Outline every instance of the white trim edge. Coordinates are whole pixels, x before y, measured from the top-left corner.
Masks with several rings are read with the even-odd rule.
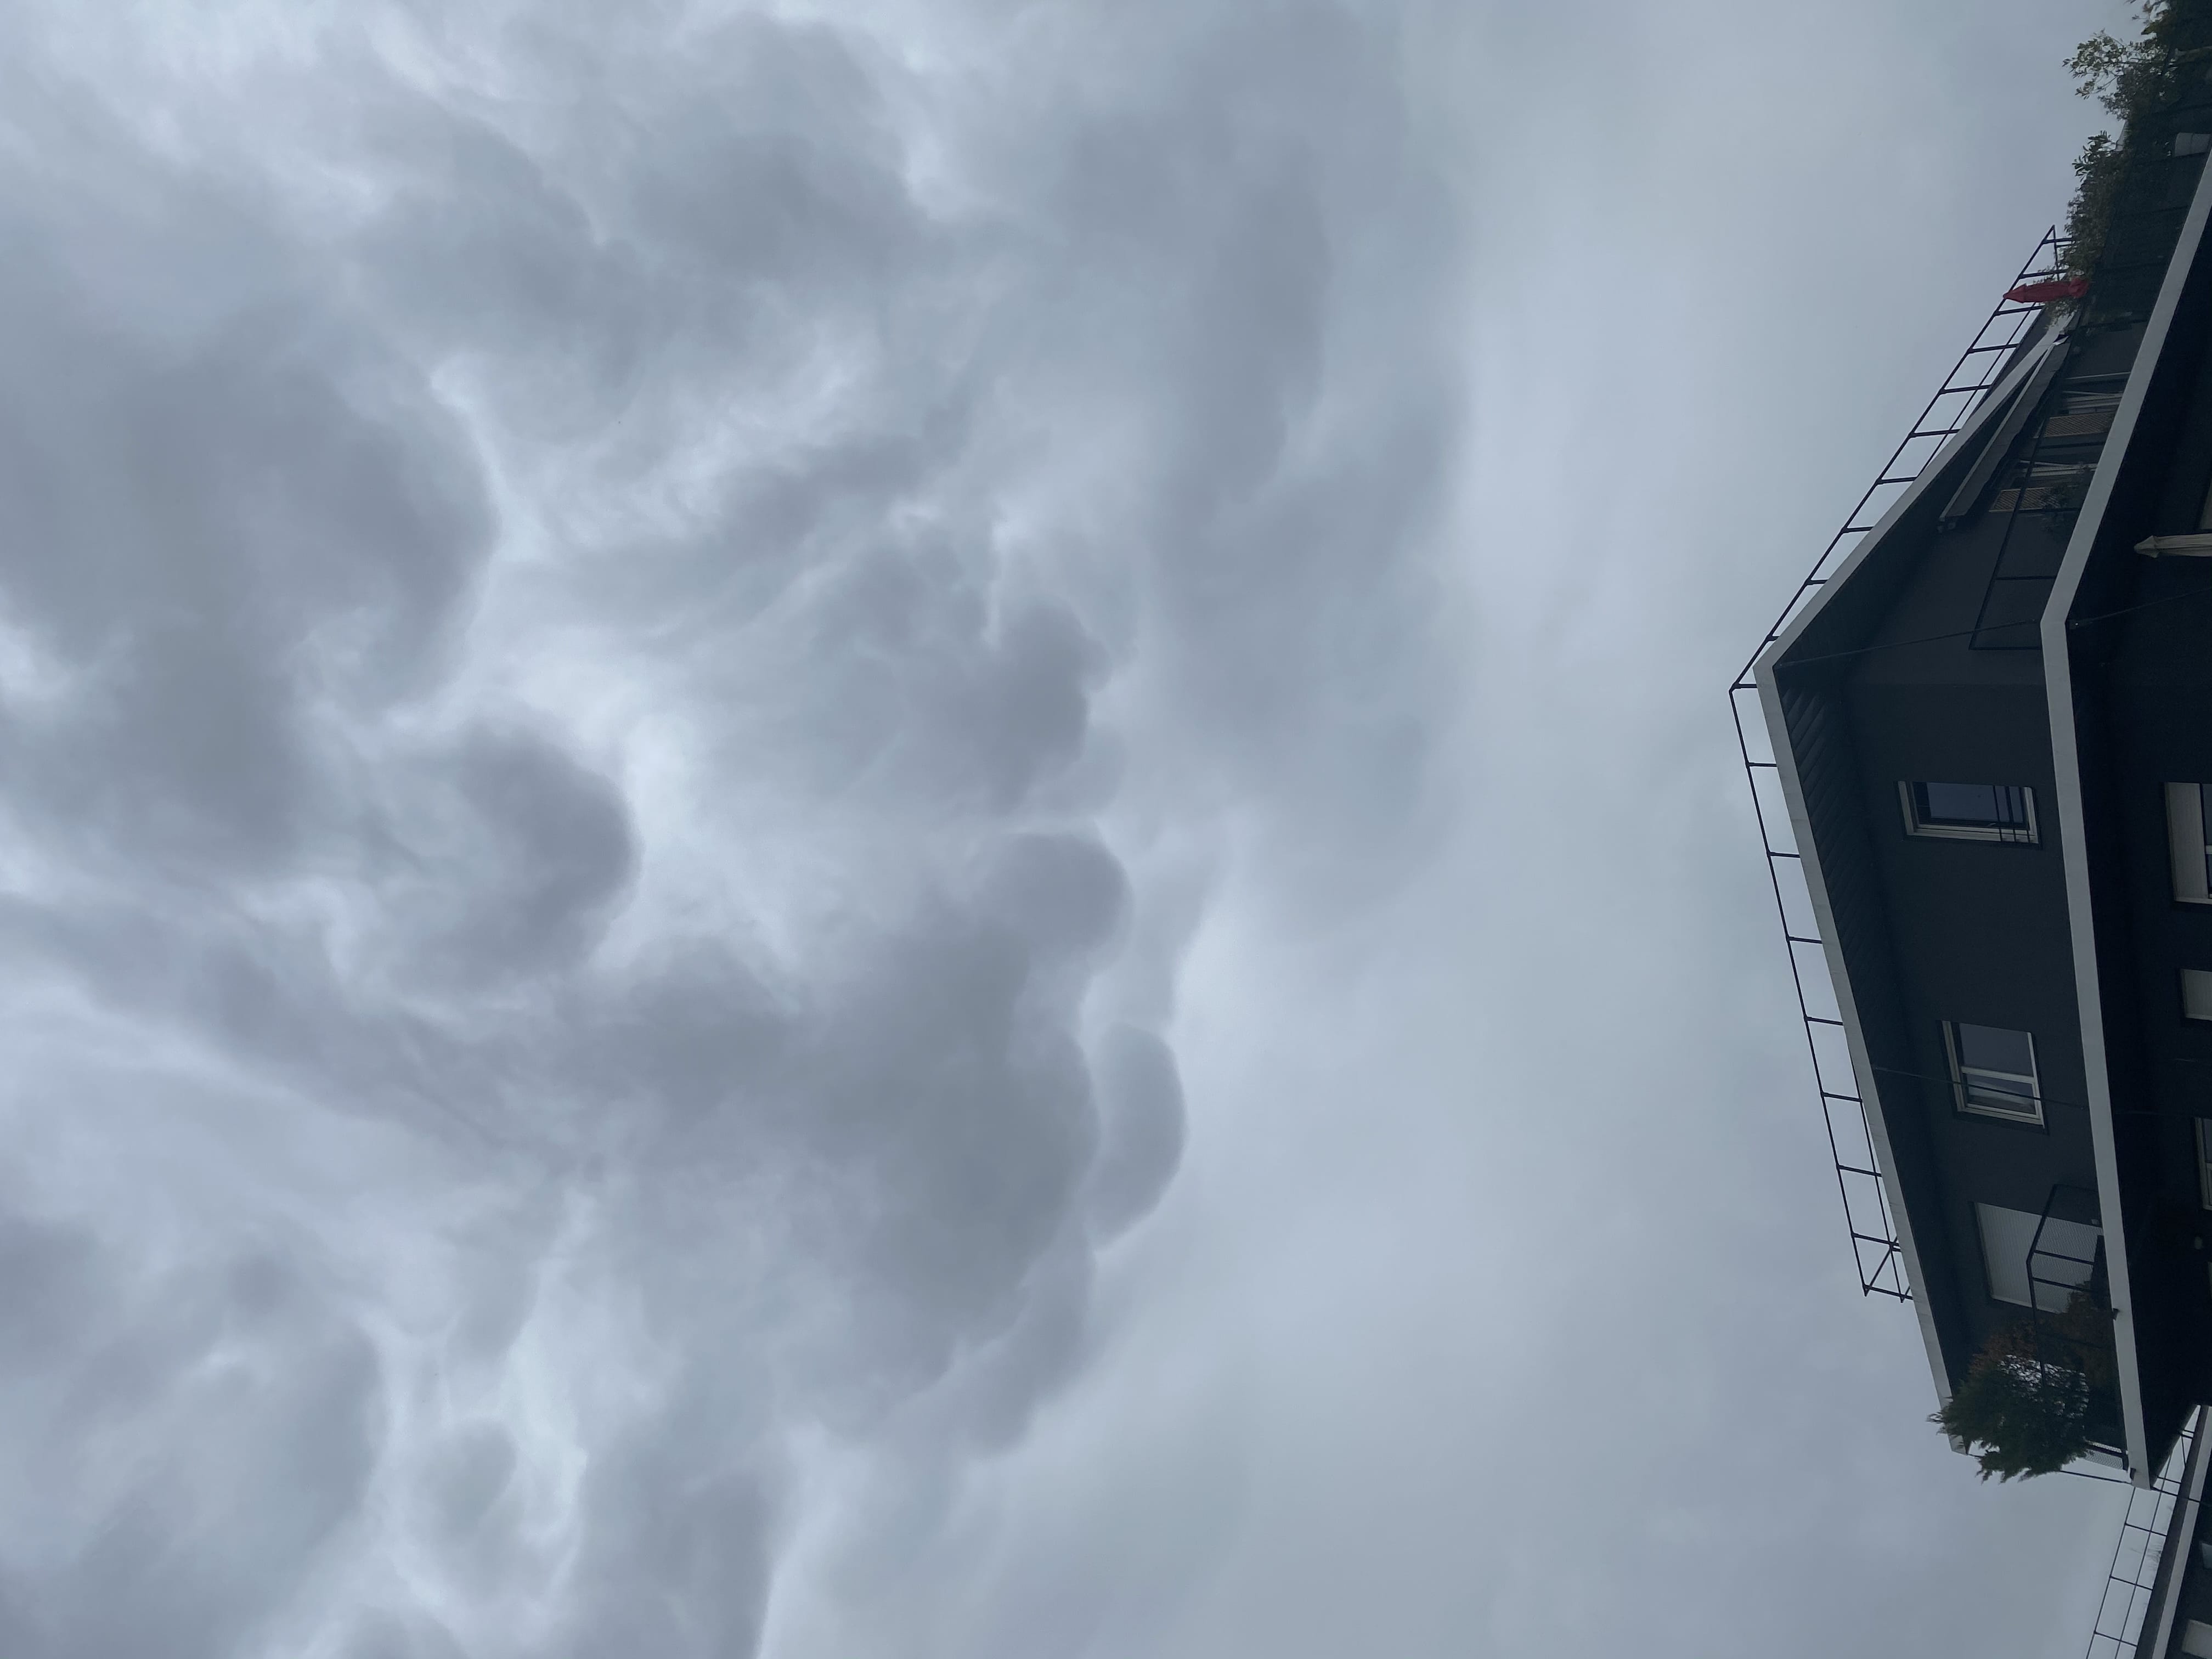
[[[2039,370],[2046,356],[2067,343],[2073,319],[2069,313],[2052,319],[2043,338],[1985,395],[1961,428],[1931,456],[1917,476],[1828,578],[1817,593],[1780,629],[1773,643],[1760,653],[1754,668],[1763,682],[1769,667],[1796,644],[1804,629],[1823,609],[1963,447],[2009,407],[2014,392]]]
[[[2209,1421],[2206,1407],[2194,1407],[2197,1421],[2178,1507],[2181,1510],[2169,1535],[2174,1547],[2171,1558],[2163,1564],[2165,1582],[2160,1622],[2146,1644],[2139,1642],[2136,1651],[2145,1659],[2166,1659],[2183,1589],[2191,1565],[2189,1560],[2206,1479],[2208,1450],[2212,1450],[2212,1421]]]
[[[1802,874],[1819,930],[1870,1142],[1875,1152],[1883,1193],[1904,1261],[1911,1301],[1935,1382],[1939,1408],[1949,1402],[1954,1388],[1936,1325],[1910,1212],[1905,1202],[1881,1095],[1867,1081],[1875,1077],[1839,939],[1783,714],[1771,659],[1762,658],[1757,674],[1757,684]],[[1859,1246],[1855,1237],[1852,1245],[1856,1269]]]
[[[2113,1126],[2113,1109],[2096,959],[2077,732],[2075,721],[2067,623],[2148,389],[2212,209],[2212,166],[2202,174],[2132,367],[2121,401],[2042,618],[2040,632],[2057,787],[2056,793],[2100,1204],[2107,1237],[2115,1243],[2106,1252],[2124,1422],[2132,1480],[2147,1486],[2155,1474],[2150,1468]]]

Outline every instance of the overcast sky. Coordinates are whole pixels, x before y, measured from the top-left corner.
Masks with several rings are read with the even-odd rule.
[[[2091,122],[2061,61],[2119,7],[2045,0],[1333,4],[1325,0],[12,0],[0,14],[0,1644],[9,1659],[1487,1659],[2081,1653],[2118,1522],[2115,1489],[2065,1479],[1984,1486],[1924,1422],[1933,1391],[1910,1313],[1858,1296],[1723,695],[1765,624],[2063,200]]]

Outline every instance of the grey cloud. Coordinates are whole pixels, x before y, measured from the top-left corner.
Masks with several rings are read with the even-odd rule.
[[[795,1133],[839,1192],[838,1255],[847,1262],[871,1346],[881,1346],[915,1381],[935,1375],[962,1334],[1003,1325],[1028,1267],[1057,1232],[1092,1140],[1089,1086],[1080,1052],[1070,1035],[1023,997],[1029,982],[1024,952],[999,931],[940,926],[893,945],[830,1023],[809,1032],[817,1080],[805,1100],[791,1102]]]
[[[1184,1097],[1173,1053],[1156,1034],[1122,1024],[1106,1034],[1099,1057],[1099,1079],[1104,1127],[1101,1153],[1088,1178],[1085,1199],[1091,1224],[1104,1235],[1112,1236],[1148,1211],[1157,1201],[1180,1159],[1184,1135]]]
[[[1429,538],[1439,533],[1462,392],[1440,325],[1463,256],[1456,209],[1411,140],[1396,58],[1404,24],[1392,14],[1305,6],[1262,17],[1208,15],[1170,60],[1146,56],[1141,31],[1085,40],[1115,92],[989,154],[993,182],[1059,232],[1031,269],[1056,295],[1057,338],[1009,354],[1018,392],[1049,407],[1079,396],[1102,433],[1118,440],[1125,419],[1141,432],[1115,452],[1130,473],[1128,540],[1113,556],[1142,561],[1152,717],[1179,737],[1153,763],[1203,755],[1201,775],[1175,778],[1176,795],[1201,800],[1217,791],[1267,804],[1270,841],[1306,864],[1310,895],[1374,896],[1400,862],[1393,849],[1418,847],[1431,815],[1425,760],[1454,693],[1436,629],[1441,593]]]
[[[659,244],[685,250],[717,273],[756,283],[858,292],[912,282],[927,237],[925,219],[906,188],[904,146],[887,119],[874,72],[891,66],[862,61],[879,53],[834,27],[746,17],[728,22],[712,36],[712,70],[679,88],[654,117],[668,141],[646,150],[623,181],[623,197],[635,222]]]
[[[0,438],[12,522],[0,582],[9,618],[57,683],[9,697],[1,732],[20,811],[44,812],[50,836],[107,847],[118,855],[198,866],[281,865],[296,854],[321,794],[307,709],[321,697],[375,708],[416,685],[436,661],[483,550],[488,518],[472,470],[452,453],[452,432],[430,400],[382,365],[319,357],[314,327],[297,314],[246,316],[182,357],[92,317],[20,265],[0,325],[0,373],[37,400],[18,404]]]
[[[373,878],[380,908],[410,943],[425,969],[466,975],[523,973],[558,964],[589,945],[594,924],[605,921],[633,872],[636,850],[623,802],[610,784],[538,738],[515,730],[475,729],[396,772],[394,797],[375,822],[372,844],[384,850]]]
[[[575,1575],[576,1617],[555,1651],[582,1659],[613,1653],[720,1654],[750,1650],[762,1618],[770,1568],[770,1515],[766,1495],[746,1468],[702,1468],[690,1448],[716,1435],[714,1423],[685,1424],[680,1415],[629,1443],[611,1446],[590,1471],[586,1500],[590,1516]]]
[[[1121,921],[1127,900],[1127,881],[1120,865],[1097,841],[1068,835],[1030,834],[1011,838],[998,850],[982,883],[982,908],[999,925],[1020,939],[1036,964],[1048,965],[1091,956],[1111,941]]]
[[[1400,127],[1390,27],[1315,4],[1262,23],[1214,12],[1073,15],[1071,38],[1016,32],[989,70],[937,65],[888,18],[831,25],[464,8],[267,44],[240,11],[235,56],[192,61],[15,18],[13,56],[72,95],[15,120],[102,188],[66,211],[40,170],[0,173],[0,223],[44,256],[0,277],[0,979],[17,1077],[0,1104],[0,1271],[28,1338],[0,1373],[53,1457],[127,1440],[135,1458],[44,1542],[0,1525],[0,1619],[24,1659],[311,1652],[365,1659],[752,1653],[777,1607],[819,1592],[798,1538],[891,1551],[887,1584],[950,1537],[981,1458],[1018,1448],[1106,1341],[1098,1252],[1159,1205],[1182,1158],[1185,1104],[1167,988],[1204,880],[1159,898],[1158,849],[1242,817],[1329,896],[1387,888],[1425,786],[1438,667],[1420,623],[1452,399],[1431,357],[1446,246]],[[851,1513],[817,1482],[822,1458],[866,1466]],[[121,270],[171,259],[191,289],[168,300]]]
[[[367,1346],[316,1288],[265,1251],[223,1261],[127,1267],[80,1231],[12,1217],[0,1239],[0,1279],[16,1330],[0,1369],[10,1462],[41,1498],[36,1525],[9,1563],[0,1623],[11,1652],[107,1658],[153,1650],[210,1656],[237,1652],[274,1601],[298,1588],[362,1497],[375,1451],[378,1377]]]
[[[465,1659],[465,1651],[445,1628],[427,1617],[380,1612],[365,1617],[342,1650],[345,1659]]]
[[[433,100],[370,70],[369,153],[392,191],[362,246],[363,276],[408,333],[437,351],[491,352],[504,416],[540,437],[590,438],[598,422],[622,422],[621,453],[631,462],[705,420],[739,365],[771,376],[824,347],[913,351],[921,343],[880,337],[928,306],[933,282],[963,269],[951,242],[910,197],[903,142],[884,117],[876,76],[891,68],[859,33],[737,15],[710,28],[690,53],[613,45],[623,26],[538,29],[515,64],[562,118],[530,148],[489,111]],[[946,389],[918,383],[884,411],[897,420]]]
[[[793,712],[807,725],[812,764],[832,770],[822,781],[833,787],[884,787],[898,796],[959,799],[971,795],[1001,811],[1017,805],[1038,782],[1074,761],[1087,730],[1086,681],[1094,678],[1099,658],[1088,636],[1063,610],[1026,608],[994,629],[977,585],[956,558],[935,549],[894,549],[839,574],[806,627],[783,647],[813,665],[807,700]]]

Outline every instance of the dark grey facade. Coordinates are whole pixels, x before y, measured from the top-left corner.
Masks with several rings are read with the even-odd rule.
[[[2212,83],[2165,113],[2166,131],[2138,134],[2118,215],[2087,295],[2042,314],[1975,413],[1757,662],[1756,680],[1924,1341],[1943,1396],[2000,1326],[2094,1307],[2110,1318],[2094,1414],[2096,1437],[2142,1481],[2159,1468],[2191,1407],[2212,1397],[2212,1191],[2198,1121],[2212,1121],[2212,901],[2188,887],[2180,786],[2212,785],[2212,180],[2192,131],[2212,131]]]

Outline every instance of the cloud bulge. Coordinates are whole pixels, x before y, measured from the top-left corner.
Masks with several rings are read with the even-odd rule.
[[[1185,1145],[1176,966],[1224,872],[1256,857],[1352,903],[1426,833],[1428,714],[1443,686],[1425,567],[1456,406],[1437,341],[1455,251],[1396,95],[1394,24],[1328,7],[1007,9],[817,17],[747,8],[273,8],[10,14],[0,182],[0,481],[9,521],[0,569],[0,1015],[12,1064],[0,1089],[0,1648],[15,1656],[679,1656],[755,1652],[796,1538],[826,1583],[921,1548],[969,1471],[1013,1443],[1104,1336],[1098,1264],[1170,1187]]]

